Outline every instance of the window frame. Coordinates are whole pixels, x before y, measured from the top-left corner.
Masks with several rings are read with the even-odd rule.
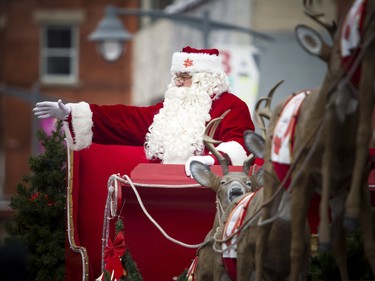
[[[62,23],[50,22],[45,22],[41,25],[40,32],[40,79],[43,84],[50,84],[73,85],[78,82],[78,72],[79,50],[79,28],[77,24],[66,22]],[[70,29],[71,33],[71,37],[72,43],[70,48],[47,48],[45,43],[48,38],[48,30],[51,28],[55,28],[62,27]],[[53,56],[68,57],[70,61],[69,74],[52,74],[47,72],[48,57]]]

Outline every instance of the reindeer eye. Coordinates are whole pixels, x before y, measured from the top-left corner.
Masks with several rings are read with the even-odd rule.
[[[251,181],[246,181],[246,185],[251,187],[252,185]]]
[[[221,180],[220,185],[224,185],[226,182],[223,180]]]

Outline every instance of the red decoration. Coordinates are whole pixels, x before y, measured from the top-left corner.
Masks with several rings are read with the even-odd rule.
[[[31,201],[33,202],[36,201],[39,197],[40,193],[38,192],[34,193],[31,197]]]
[[[113,273],[113,277],[115,280],[119,280],[123,275],[126,275],[126,272],[123,267],[121,262],[121,258],[124,254],[126,250],[126,248],[124,236],[122,232],[120,231],[117,235],[113,243],[110,238],[108,241],[108,245],[105,247],[104,252],[105,269],[109,271],[112,276],[112,272]]]
[[[193,60],[191,60],[187,58],[184,62],[184,64],[185,68],[189,67],[193,65]]]
[[[33,194],[32,195],[30,199],[31,202],[35,202],[35,201],[40,199],[40,192],[37,192]],[[44,195],[45,199],[47,199],[48,202],[47,203],[48,206],[50,207],[54,205],[54,203],[50,200],[49,199],[47,194]]]

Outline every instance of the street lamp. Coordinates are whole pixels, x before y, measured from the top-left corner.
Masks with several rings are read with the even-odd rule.
[[[163,11],[157,10],[149,10],[135,9],[119,8],[112,6],[106,6],[105,16],[99,23],[97,27],[89,36],[89,40],[93,41],[97,41],[99,51],[104,58],[109,61],[115,61],[120,57],[123,51],[123,46],[124,42],[131,39],[131,35],[123,26],[117,15],[145,16],[156,19],[161,18],[181,23],[197,29],[202,33],[204,48],[208,48],[209,36],[211,31],[219,29],[239,32],[268,41],[272,41],[273,38],[265,34],[243,27],[221,22],[211,20],[210,17],[209,11],[205,11],[200,18],[186,15],[176,14],[169,14]]]
[[[125,29],[120,19],[116,15],[116,8],[112,6],[107,6],[105,12],[105,16],[99,23],[97,27],[94,32],[89,35],[89,41],[97,41],[98,50],[105,60],[110,61],[114,61],[118,59],[125,50],[124,43],[131,39],[132,35]]]

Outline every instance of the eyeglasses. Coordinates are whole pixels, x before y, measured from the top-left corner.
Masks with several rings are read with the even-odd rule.
[[[173,79],[173,81],[176,83],[177,82],[181,84],[186,83],[184,82],[192,78],[192,76],[186,73],[182,73],[180,74],[176,74],[176,75]]]

